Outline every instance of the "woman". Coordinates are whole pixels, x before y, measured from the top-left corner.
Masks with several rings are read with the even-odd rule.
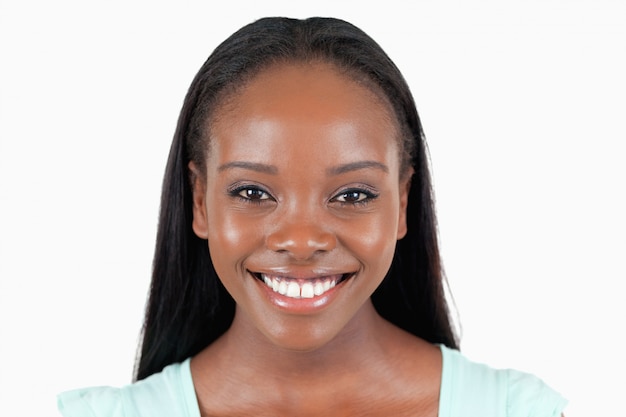
[[[59,407],[64,415],[133,416],[451,416],[560,415],[565,400],[533,376],[513,371],[497,371],[468,361],[460,355],[444,297],[431,186],[421,126],[411,93],[400,72],[376,43],[356,27],[340,20],[316,18],[303,20],[264,18],[239,30],[214,51],[192,82],[181,112],[165,175],[152,283],[134,384],[121,389],[99,388],[73,391],[59,396]]]

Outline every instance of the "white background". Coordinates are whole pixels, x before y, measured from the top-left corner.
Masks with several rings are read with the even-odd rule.
[[[190,80],[214,47],[241,26],[265,15],[341,17],[358,25],[380,43],[404,73],[414,93],[431,150],[444,262],[463,327],[462,350],[468,357],[499,367],[512,367],[536,373],[571,400],[567,417],[624,415],[625,329],[624,290],[626,248],[624,143],[626,139],[626,2],[605,0],[363,2],[359,1],[261,2],[19,1],[0,0],[0,365],[0,414],[8,416],[55,415],[54,395],[62,390],[89,385],[122,385],[130,380],[150,271],[162,175],[178,112]]]

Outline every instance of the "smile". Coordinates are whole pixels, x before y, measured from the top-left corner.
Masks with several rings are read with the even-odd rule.
[[[273,291],[284,296],[297,299],[304,298],[313,298],[322,295],[340,283],[351,277],[354,274],[344,274],[325,276],[313,279],[299,279],[282,276],[269,275],[265,274],[254,274],[259,279],[265,283],[265,285]]]

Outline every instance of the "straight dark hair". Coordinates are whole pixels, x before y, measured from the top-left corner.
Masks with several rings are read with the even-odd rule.
[[[166,366],[195,355],[222,335],[229,327],[234,316],[235,302],[222,285],[213,267],[206,240],[198,238],[192,230],[192,192],[188,165],[191,160],[204,172],[209,143],[210,118],[227,97],[268,66],[283,63],[322,61],[331,64],[384,97],[392,107],[400,127],[403,170],[412,165],[414,172],[410,188],[407,218],[408,233],[397,243],[393,262],[384,280],[372,296],[372,301],[379,314],[399,327],[430,342],[458,348],[444,293],[444,281],[440,259],[429,169],[423,132],[411,92],[399,70],[375,41],[358,28],[344,21],[330,18],[313,18],[302,20],[283,18],[265,18],[243,27],[218,46],[201,68],[191,84],[181,111],[170,152],[164,179],[152,279],[135,372],[135,380],[140,380],[160,371]]]

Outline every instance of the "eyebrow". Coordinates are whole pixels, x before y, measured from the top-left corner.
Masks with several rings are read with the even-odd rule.
[[[327,175],[331,176],[364,169],[377,169],[386,173],[390,172],[387,166],[379,162],[367,160],[365,161],[359,161],[340,165],[329,168],[326,171]],[[222,171],[235,168],[251,170],[253,171],[275,175],[278,174],[278,170],[276,166],[261,163],[242,161],[233,161],[223,164],[218,167],[218,171]]]
[[[365,160],[366,161],[361,161],[344,164],[333,167],[326,170],[327,175],[331,176],[334,175],[338,175],[349,172],[364,169],[369,169],[371,168],[378,169],[386,173],[390,172],[387,166],[379,162],[375,161]]]
[[[277,174],[278,170],[275,166],[261,163],[242,161],[233,161],[224,164],[218,167],[218,171],[223,171],[229,169],[237,168],[244,169],[270,174]]]

